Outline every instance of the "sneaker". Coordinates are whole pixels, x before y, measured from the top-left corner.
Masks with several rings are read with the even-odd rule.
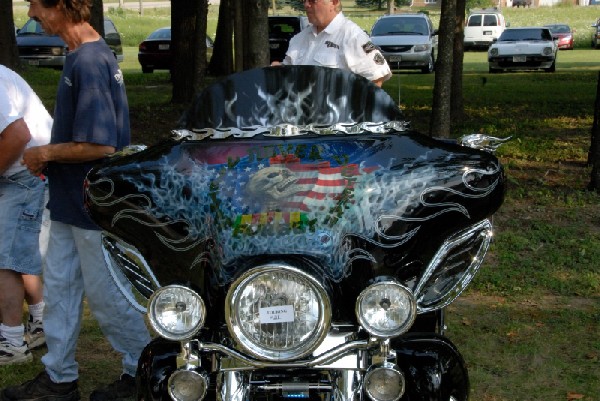
[[[30,349],[36,349],[42,346],[46,343],[45,335],[42,322],[41,320],[33,320],[33,316],[29,314],[29,317],[26,328],[26,340],[28,344]]]
[[[77,380],[66,383],[54,383],[45,371],[44,371],[35,378],[18,386],[7,387],[0,394],[0,400],[5,401],[76,401],[80,400],[80,396],[78,388]]]
[[[21,346],[13,346],[9,341],[0,335],[0,365],[9,365],[14,364],[31,362],[34,359],[27,345],[24,341]]]
[[[127,374],[122,374],[120,378],[112,383],[93,391],[90,396],[90,401],[129,400],[133,400],[136,395],[136,387],[135,378]]]

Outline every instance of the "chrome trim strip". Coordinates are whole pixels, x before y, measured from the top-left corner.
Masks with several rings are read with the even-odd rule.
[[[233,364],[226,366],[220,366],[220,371],[233,371],[250,370],[264,368],[288,369],[293,368],[313,368],[332,363],[348,354],[379,348],[379,341],[373,340],[358,340],[343,344],[315,357],[305,360],[286,362],[275,362],[255,360],[223,345],[215,343],[203,343],[198,340],[192,340],[198,344],[198,352],[216,352],[232,360]]]

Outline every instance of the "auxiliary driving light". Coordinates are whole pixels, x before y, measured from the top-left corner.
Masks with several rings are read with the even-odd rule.
[[[171,375],[168,381],[168,392],[172,399],[176,401],[199,401],[205,398],[208,385],[208,380],[206,375],[190,370],[179,370]]]
[[[206,310],[204,302],[198,294],[189,288],[179,285],[173,285],[159,288],[152,296],[148,308],[148,315],[151,325],[161,336],[170,340],[179,341],[191,338],[203,326],[206,315]]]
[[[358,297],[356,303],[356,315],[359,322],[363,328],[373,336],[381,338],[389,338],[399,336],[408,330],[412,325],[416,316],[416,301],[411,291],[395,281],[384,281],[371,285],[362,291]]]
[[[365,389],[370,399],[374,401],[396,401],[400,399],[404,393],[405,389],[405,381],[404,376],[396,365],[389,363],[384,363],[384,364],[372,366],[365,375],[364,384]]]

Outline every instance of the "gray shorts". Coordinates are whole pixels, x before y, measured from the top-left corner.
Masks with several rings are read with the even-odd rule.
[[[41,275],[42,269],[39,238],[44,206],[45,182],[38,177],[33,176],[26,170],[8,177],[0,176],[0,269],[8,269],[25,274]]]

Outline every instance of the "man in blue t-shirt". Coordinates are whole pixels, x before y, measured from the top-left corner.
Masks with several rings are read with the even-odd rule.
[[[20,386],[9,387],[3,390],[0,396],[3,401],[26,400],[48,400],[79,401],[78,378],[78,365],[75,359],[76,346],[81,324],[84,295],[105,336],[115,350],[123,354],[123,373],[117,381],[94,391],[89,398],[93,401],[116,400],[131,397],[135,392],[135,376],[138,358],[150,338],[142,315],[135,311],[115,285],[105,264],[101,244],[101,231],[89,217],[84,208],[84,179],[91,166],[128,144],[130,139],[128,106],[122,73],[109,47],[89,23],[91,0],[28,0],[30,4],[28,15],[37,20],[48,34],[57,34],[65,41],[69,49],[58,87],[50,144],[30,148],[24,153],[23,162],[33,175],[46,174],[49,181],[49,209],[51,222],[44,274],[45,298],[44,324],[48,351],[41,359],[46,369],[34,379]]]

